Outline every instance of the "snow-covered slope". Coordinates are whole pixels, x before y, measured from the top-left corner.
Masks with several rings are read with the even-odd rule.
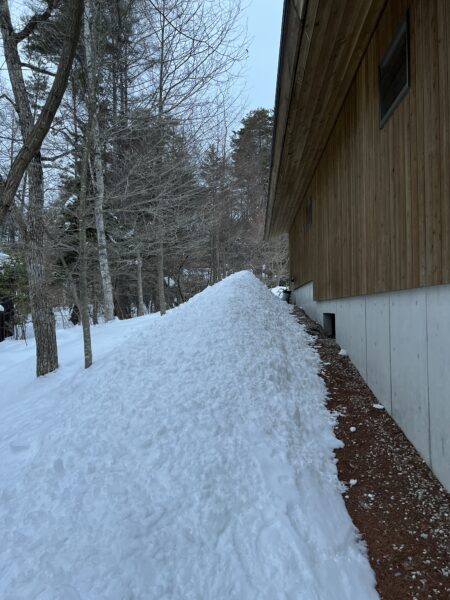
[[[153,316],[93,328],[95,365],[86,372],[82,368],[80,329],[60,331],[61,368],[58,372],[35,381],[33,347],[10,341],[0,344],[0,376],[2,383],[0,406],[0,599],[71,600],[161,600],[165,599],[234,600],[375,600],[374,578],[340,494],[333,454],[337,442],[332,431],[333,420],[324,407],[325,387],[318,374],[320,362],[286,305],[248,273],[239,273],[212,287],[163,317]]]

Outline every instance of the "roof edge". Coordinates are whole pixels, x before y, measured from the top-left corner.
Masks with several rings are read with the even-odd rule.
[[[266,212],[264,238],[268,239],[273,236],[272,227],[272,214],[277,184],[279,164],[275,174],[274,168],[275,162],[275,155],[280,134],[282,136],[281,147],[283,146],[293,89],[295,77],[290,77],[287,82],[290,86],[287,108],[284,115],[283,123],[280,125],[280,100],[283,84],[284,67],[286,63],[285,58],[288,33],[288,17],[291,10],[294,10],[298,21],[297,42],[295,46],[293,65],[293,75],[296,72],[303,31],[304,22],[308,0],[284,0],[279,54],[275,97],[274,120],[274,126],[272,138],[270,172]]]

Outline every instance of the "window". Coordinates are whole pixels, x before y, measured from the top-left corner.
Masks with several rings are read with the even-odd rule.
[[[410,84],[409,77],[409,38],[408,15],[406,15],[399,27],[385,54],[382,59],[379,69],[380,107],[380,129],[384,126],[387,121],[407,92]]]

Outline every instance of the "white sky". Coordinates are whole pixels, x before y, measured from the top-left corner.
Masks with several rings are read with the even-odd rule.
[[[249,42],[249,56],[245,76],[248,108],[252,109],[260,107],[269,108],[274,108],[276,80],[277,74],[283,4],[283,0],[248,0],[249,5],[246,11]]]
[[[248,40],[248,56],[243,79],[240,84],[244,83],[245,89],[243,101],[244,110],[248,111],[259,107],[274,108],[276,84],[283,4],[283,0],[243,0],[245,8],[243,16],[247,24]],[[15,23],[19,14],[25,5],[25,0],[9,0],[11,9]],[[0,47],[0,67],[3,66],[4,59],[2,49]],[[5,72],[2,68],[0,72]]]

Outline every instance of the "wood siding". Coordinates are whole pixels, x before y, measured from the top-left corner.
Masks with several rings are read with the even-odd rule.
[[[271,237],[289,230],[298,208],[298,198],[303,197],[328,139],[350,85],[354,77],[387,0],[285,0],[285,18],[283,29],[278,80],[273,151],[266,222],[266,236]]]
[[[450,283],[450,3],[446,0],[389,0],[363,58],[306,194],[302,199],[290,232],[291,273],[296,287],[313,280],[315,300],[330,299],[439,284]],[[378,69],[380,61],[407,9],[410,23],[410,89],[383,128],[379,129],[379,100]],[[312,227],[306,227],[306,207],[311,200],[313,207]]]

